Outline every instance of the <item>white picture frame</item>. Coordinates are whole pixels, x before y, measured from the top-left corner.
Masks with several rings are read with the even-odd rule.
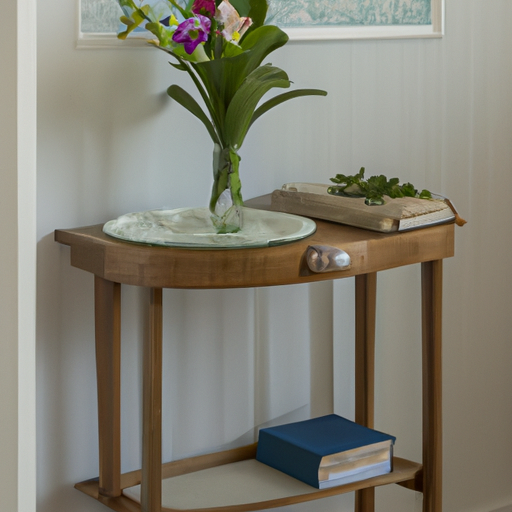
[[[408,25],[404,24],[390,25],[342,25],[291,27],[283,27],[291,41],[338,40],[375,39],[437,38],[444,36],[444,20],[445,0],[430,0],[431,6],[431,24]],[[82,32],[82,1],[94,2],[94,0],[78,0],[78,29],[77,48],[111,48],[116,47],[123,48],[138,47],[147,45],[143,33],[138,37],[132,37],[124,41],[118,40],[114,31],[88,30]]]

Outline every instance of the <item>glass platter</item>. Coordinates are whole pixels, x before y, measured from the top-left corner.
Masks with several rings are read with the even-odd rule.
[[[237,233],[227,234],[217,234],[211,222],[209,208],[184,208],[169,210],[154,210],[126,214],[105,224],[103,230],[106,234],[122,240],[153,245],[177,247],[200,248],[233,248],[262,247],[280,245],[298,240],[313,234],[316,230],[316,223],[308,218],[290,214],[242,207],[243,229]]]

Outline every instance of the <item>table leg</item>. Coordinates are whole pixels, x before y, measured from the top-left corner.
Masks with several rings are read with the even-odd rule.
[[[442,506],[442,374],[442,360],[441,356],[442,346],[442,259],[430,262],[422,263],[422,342],[423,352],[422,356],[423,366],[423,498],[423,512],[442,512]]]
[[[161,512],[162,460],[162,423],[161,419],[162,399],[162,288],[152,288],[150,292],[150,328],[149,337],[144,340],[143,363],[143,433],[142,456],[141,507],[141,512]]]
[[[376,306],[376,293],[377,273],[355,276],[355,283],[356,318],[355,325],[356,329],[355,334],[356,338],[355,355],[355,422],[373,429],[374,424],[374,381],[375,359],[375,328]],[[375,495],[374,488],[356,491],[355,512],[374,512]]]
[[[95,276],[95,328],[98,410],[99,454],[99,491],[102,496],[115,497],[121,495],[120,480],[120,377],[120,327],[121,305],[120,284]]]

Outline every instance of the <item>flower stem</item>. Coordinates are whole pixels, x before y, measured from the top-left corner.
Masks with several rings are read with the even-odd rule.
[[[243,201],[241,193],[241,184],[239,176],[239,164],[240,158],[236,150],[229,148],[223,148],[218,144],[214,144],[213,161],[213,174],[214,179],[209,207],[213,224],[217,230],[217,233],[237,233],[242,227],[242,209]]]
[[[234,205],[242,205],[243,201],[241,191],[241,183],[239,175],[239,166],[240,158],[238,154],[235,150],[228,148],[221,148],[218,144],[214,144],[213,161],[213,185],[209,208],[212,213],[214,213],[217,202],[220,196],[226,189],[230,189],[232,201]]]

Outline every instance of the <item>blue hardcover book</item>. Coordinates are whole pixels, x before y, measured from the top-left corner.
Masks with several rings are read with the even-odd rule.
[[[317,488],[326,488],[349,483],[388,473],[392,470],[392,454],[395,437],[360,425],[337,415],[333,414],[312,419],[268,428],[260,429],[257,453],[257,460]]]

